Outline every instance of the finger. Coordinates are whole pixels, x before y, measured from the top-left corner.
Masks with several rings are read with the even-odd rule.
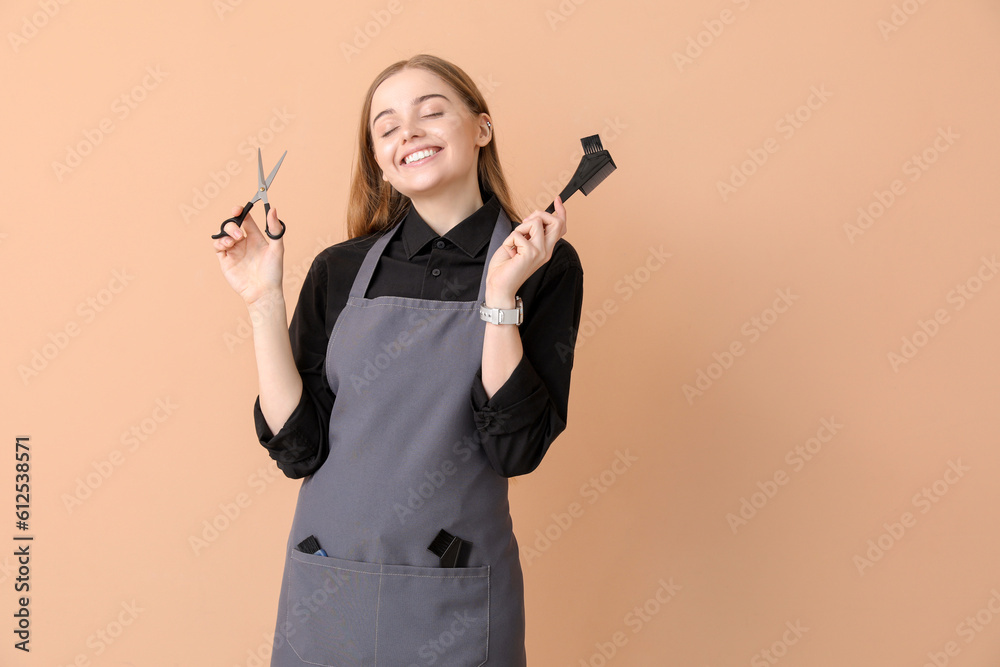
[[[269,212],[266,220],[267,228],[272,234],[276,235],[281,232],[281,225],[278,220],[278,216],[276,206],[272,205]],[[279,242],[283,241],[283,236],[278,239],[273,239],[269,237],[269,242]]]
[[[248,213],[244,220],[242,228],[245,236],[248,240],[253,239],[255,243],[258,238],[263,236],[263,232],[259,228],[255,221],[254,221],[252,213]]]
[[[518,253],[517,247],[518,239],[518,235],[516,232],[512,231],[510,235],[503,241],[501,248],[506,251],[509,257],[512,258]]]
[[[534,260],[538,257],[549,258],[556,242],[560,236],[558,229],[560,222],[548,222],[540,217],[535,217],[522,223],[516,231],[526,233],[528,237],[525,243],[532,248],[530,260]],[[521,252],[527,255],[529,251],[524,248]],[[523,225],[524,229],[520,229]]]
[[[550,234],[550,229],[554,229],[558,230],[560,223],[565,220],[564,216],[557,215],[560,209],[556,209],[556,214],[552,214],[545,211],[537,210],[534,211],[523,219],[522,224],[530,223],[535,220],[541,221],[544,225],[543,229],[546,236]]]
[[[566,216],[566,211],[560,196],[557,195],[555,198],[554,213],[556,217],[565,220]]]
[[[535,211],[524,218],[519,225],[513,229],[520,232],[530,232],[530,230],[535,229],[534,224],[540,222],[544,223],[544,221],[537,215],[538,211]]]
[[[557,195],[555,199],[554,214],[558,221],[554,226],[551,234],[546,229],[546,242],[547,252],[551,252],[559,238],[565,235],[567,227],[566,222],[566,212],[561,198]]]
[[[237,222],[233,221],[224,224],[223,231],[235,240],[240,240],[246,237],[246,233]],[[237,205],[232,207],[231,211],[232,213],[231,217],[236,218],[240,216],[244,209],[244,205]],[[244,218],[244,222],[249,215],[249,214]]]
[[[235,241],[242,240],[245,236],[245,234],[237,223],[231,221],[224,225],[223,229],[229,237],[222,237],[225,238],[230,238]]]
[[[559,227],[560,223],[558,222],[543,222],[544,230],[539,235],[537,248],[542,257],[546,258],[550,257],[555,244],[559,237]]]
[[[565,209],[560,198],[557,195],[556,200],[555,212],[551,214],[542,211],[542,219],[545,223],[545,229],[546,243],[551,244],[553,247],[556,240],[565,234],[566,228],[566,220]]]
[[[217,252],[222,252],[227,251],[232,249],[237,242],[229,237],[222,237],[215,240],[213,246]]]
[[[525,230],[518,229],[513,232],[518,253],[530,259],[534,258],[535,254],[544,252],[544,236],[543,223],[539,220],[535,219],[525,224]]]
[[[527,240],[521,230],[523,223],[510,233],[501,246],[507,253],[510,258],[512,258],[519,254],[523,254],[525,248],[529,245]]]
[[[233,222],[223,225],[223,230],[232,237],[238,240],[245,235],[240,230],[240,226]],[[230,217],[236,218],[242,213],[243,207],[242,205],[232,206]]]
[[[534,247],[541,248],[544,244],[544,238],[547,232],[546,228],[547,224],[544,220],[538,217],[529,217],[515,230],[524,233],[528,240]]]

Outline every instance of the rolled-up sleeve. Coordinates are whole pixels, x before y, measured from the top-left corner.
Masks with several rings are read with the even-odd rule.
[[[524,303],[524,320],[520,326],[523,355],[505,383],[489,399],[482,383],[481,364],[472,383],[470,399],[473,415],[484,451],[492,467],[502,476],[509,477],[526,474],[537,468],[552,442],[566,428],[569,391],[575,344],[581,316],[583,295],[583,270],[575,250],[567,245],[557,265],[548,268],[532,301]]]
[[[294,359],[303,382],[303,390],[298,404],[277,433],[272,433],[261,411],[259,394],[254,403],[255,428],[260,443],[286,476],[293,479],[305,477],[319,469],[329,454],[328,430],[331,412],[335,397],[326,379],[325,364],[328,339],[326,324],[326,312],[328,283],[325,263],[317,257],[306,274],[289,327],[290,341]]]

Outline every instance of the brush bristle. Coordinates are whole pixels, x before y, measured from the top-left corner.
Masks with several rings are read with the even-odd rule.
[[[456,538],[442,528],[435,537],[428,549],[430,550],[439,557],[443,556],[453,542]]]
[[[581,139],[585,155],[599,152],[604,150],[599,135],[595,134]]]
[[[320,546],[316,537],[311,535],[298,544],[298,549],[306,553],[313,554],[320,550]]]

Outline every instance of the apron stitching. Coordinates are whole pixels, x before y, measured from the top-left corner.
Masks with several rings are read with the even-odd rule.
[[[489,576],[489,571],[483,574],[458,575],[446,574],[437,575],[429,574],[414,574],[401,572],[397,573],[390,572],[385,574],[383,571],[384,567],[380,562],[380,576],[393,576],[416,577],[457,579],[460,578],[484,578]],[[331,565],[302,560],[293,556],[295,560],[317,566],[345,571],[371,575],[376,574],[374,571],[358,570],[335,565]],[[427,567],[429,566],[411,566],[413,567]],[[485,567],[489,568],[489,563]]]
[[[380,562],[379,586],[378,589],[376,605],[375,634],[375,656],[374,654],[375,667],[379,666],[378,665],[377,651],[378,647],[378,632],[379,610],[381,597],[382,577],[382,563]]]
[[[488,656],[490,643],[489,639],[490,633],[490,620],[491,598],[491,585],[492,577],[490,576],[491,570],[491,565],[487,563],[487,603],[486,607],[487,611],[486,634],[487,639],[486,644],[487,652],[483,662],[476,667],[480,667],[488,662]]]
[[[409,309],[414,310],[450,310],[454,311],[471,310],[478,308],[479,301],[466,301],[464,302],[451,302],[452,303],[469,304],[462,306],[437,306],[431,307],[411,306],[403,304],[383,303],[377,303],[357,304],[356,307],[365,308],[379,306],[384,306]]]
[[[288,642],[287,631],[289,627],[288,618],[289,593],[290,585],[289,578],[286,574],[283,596],[286,602],[284,612],[284,625],[285,633],[282,635],[285,641],[297,656],[301,659],[294,647]]]

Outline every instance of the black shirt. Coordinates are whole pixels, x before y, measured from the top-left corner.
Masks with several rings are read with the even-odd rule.
[[[516,294],[522,298],[524,313],[520,331],[524,355],[508,379],[489,400],[482,384],[482,366],[472,378],[455,380],[470,382],[470,409],[480,435],[480,443],[492,466],[501,476],[512,477],[534,471],[553,440],[565,429],[574,344],[581,316],[583,292],[583,269],[576,251],[564,238],[558,239],[550,259],[526,280]],[[357,272],[379,233],[371,233],[330,246],[316,256],[303,282],[289,328],[291,349],[304,386],[300,402],[276,434],[272,434],[260,409],[259,394],[253,407],[258,439],[288,478],[302,478],[318,470],[329,453],[329,422],[335,397],[325,376],[325,360],[329,339],[339,314],[345,306]],[[412,205],[378,262],[365,298],[388,295],[439,300],[475,301],[488,259],[487,252],[501,204],[491,192],[480,189],[484,205],[441,237],[423,220]]]

